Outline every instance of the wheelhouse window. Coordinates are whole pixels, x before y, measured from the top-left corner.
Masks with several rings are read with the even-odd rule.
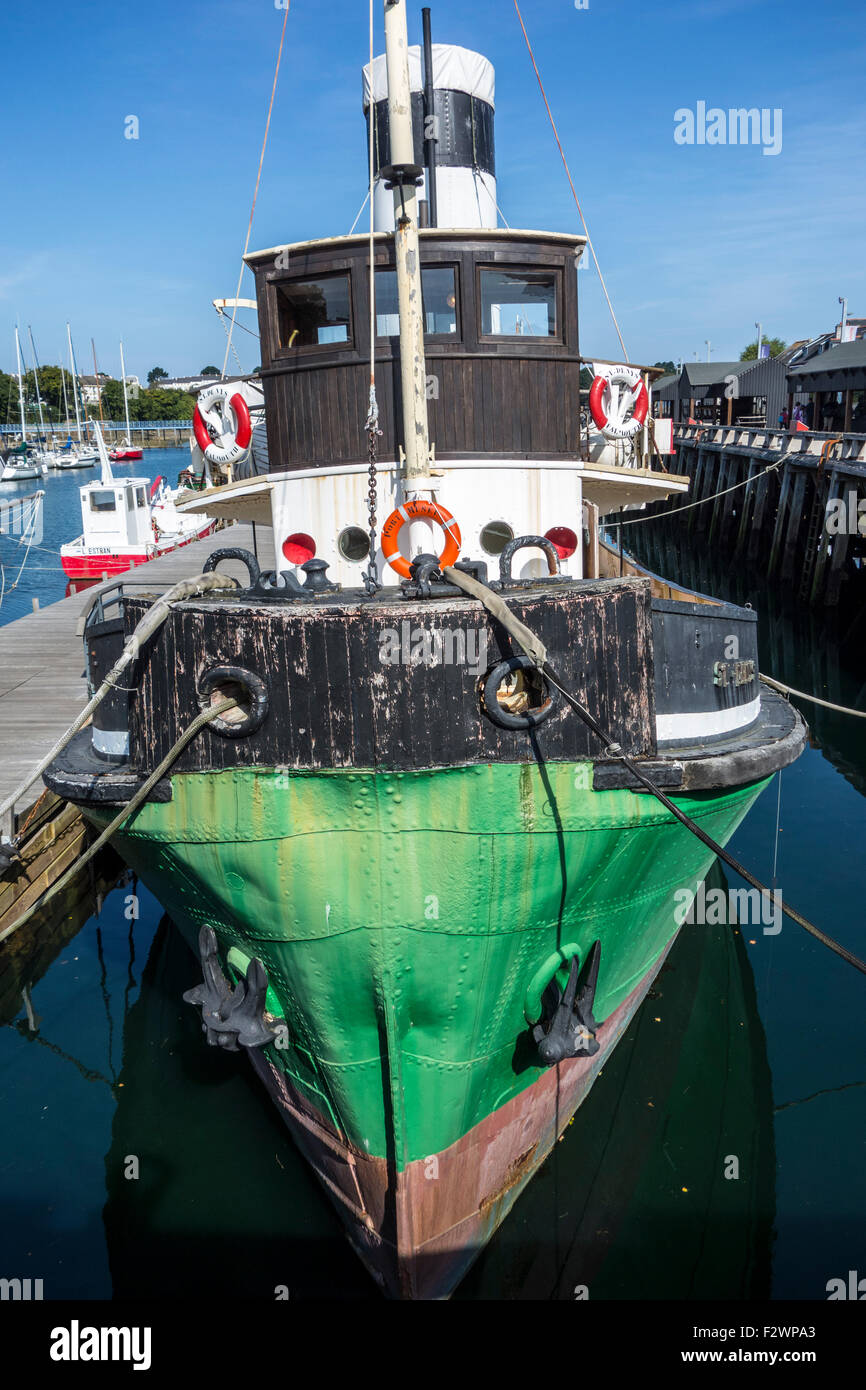
[[[90,510],[96,512],[116,511],[116,500],[114,491],[95,491],[90,493]]]
[[[428,266],[421,269],[422,299],[425,335],[458,336],[458,312],[456,271],[453,266]],[[376,297],[376,337],[396,337],[399,333],[399,308],[396,270],[380,269],[376,271],[375,289]]]
[[[559,275],[557,271],[532,271],[497,269],[481,269],[480,274],[481,331],[482,337],[528,337],[555,338],[559,336],[558,304]]]
[[[351,340],[350,281],[348,274],[337,274],[299,282],[282,283],[276,286],[278,314],[278,330],[280,350],[284,352],[295,349],[349,344]]]

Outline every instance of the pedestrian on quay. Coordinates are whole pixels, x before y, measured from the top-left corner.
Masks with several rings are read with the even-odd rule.
[[[781,430],[787,430],[789,425],[789,412],[787,407],[783,407],[780,411],[778,419],[778,425]]]

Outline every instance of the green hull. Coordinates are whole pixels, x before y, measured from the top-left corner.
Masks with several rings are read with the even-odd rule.
[[[653,799],[627,791],[593,792],[591,764],[491,764],[413,773],[337,771],[306,773],[253,769],[174,776],[171,803],[146,803],[116,847],[158,897],[195,949],[200,926],[210,925],[236,973],[254,956],[262,960],[270,981],[269,1008],[285,1020],[284,1046],[267,1047],[269,1061],[327,1130],[355,1151],[384,1159],[394,1171],[446,1150],[544,1076],[529,1038],[527,1018],[537,1017],[539,992],[569,949],[583,960],[595,939],[601,941],[601,966],[594,1012],[600,1022],[614,1013],[653,970],[678,930],[677,889],[697,887],[714,857]],[[721,844],[727,841],[766,783],[760,782],[725,793],[676,800]]]

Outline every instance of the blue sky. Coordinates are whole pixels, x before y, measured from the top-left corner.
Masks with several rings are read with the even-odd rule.
[[[735,357],[754,334],[754,321],[788,341],[827,329],[837,320],[839,294],[848,295],[850,314],[866,314],[864,251],[866,98],[861,94],[866,38],[863,0],[657,0],[593,0],[579,11],[572,0],[522,0],[521,7],[630,356],[635,361],[704,357],[708,337],[715,361]],[[234,294],[284,12],[270,0],[152,0],[146,5],[40,3],[4,12],[4,213],[0,226],[0,367],[14,366],[13,323],[32,324],[41,361],[58,361],[69,318],[83,370],[94,337],[101,369],[119,372],[118,339],[124,340],[127,369],[142,376],[156,363],[180,375],[223,360],[225,335],[210,300]],[[367,49],[367,0],[292,0],[281,74],[250,246],[348,232],[366,191],[365,135],[360,103],[360,71]],[[581,230],[510,0],[432,0],[434,40],[478,49],[496,65],[498,201],[512,227]],[[710,107],[782,108],[783,142],[775,158],[755,146],[676,145],[674,112],[701,102]],[[594,272],[580,272],[582,350],[602,356],[615,354],[616,340]],[[245,370],[259,362],[256,340],[240,332],[236,341]],[[409,10],[410,42],[420,39],[420,3]],[[139,140],[124,139],[124,120],[138,116]],[[376,0],[377,48],[381,47],[382,0]]]

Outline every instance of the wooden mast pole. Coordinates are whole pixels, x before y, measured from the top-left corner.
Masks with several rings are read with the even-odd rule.
[[[394,183],[395,251],[398,294],[405,473],[406,491],[413,492],[436,486],[430,475],[430,452],[426,392],[426,381],[416,188],[413,183]],[[385,0],[385,30],[391,164],[393,170],[415,165],[408,56],[408,38],[405,0]]]

